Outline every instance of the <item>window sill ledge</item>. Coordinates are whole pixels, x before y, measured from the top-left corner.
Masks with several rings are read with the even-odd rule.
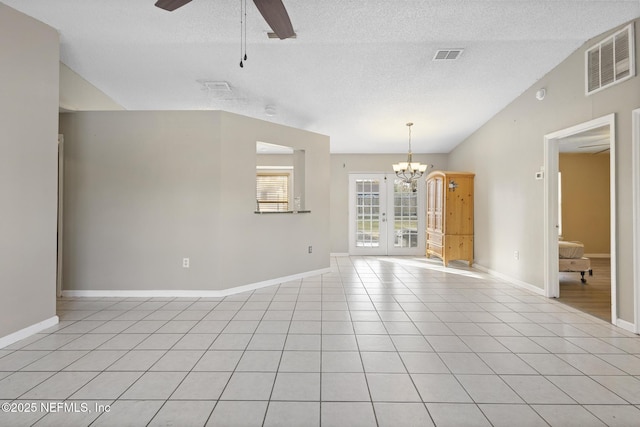
[[[298,211],[254,211],[255,214],[294,214],[311,213],[311,211],[309,210],[300,210]]]

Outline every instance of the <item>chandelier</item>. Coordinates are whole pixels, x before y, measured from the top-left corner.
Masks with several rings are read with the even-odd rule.
[[[410,122],[405,125],[409,128],[409,148],[407,160],[406,162],[400,162],[393,165],[393,169],[397,177],[401,179],[404,183],[411,184],[413,183],[422,176],[428,167],[428,165],[423,165],[418,162],[412,162],[411,141],[411,126],[414,124]]]

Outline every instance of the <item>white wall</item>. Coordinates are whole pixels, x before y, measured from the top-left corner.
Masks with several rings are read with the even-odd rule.
[[[0,3],[0,151],[0,289],[2,293],[0,300],[0,339],[43,321],[55,319],[57,196],[57,134],[59,39],[55,30]]]
[[[543,135],[612,113],[616,113],[617,206],[618,302],[619,318],[633,323],[633,299],[632,214],[631,145],[632,141],[631,110],[640,107],[640,78],[636,77],[590,96],[584,95],[584,53],[586,49],[602,39],[604,35],[591,40],[569,57],[452,151],[449,160],[451,169],[468,170],[476,173],[475,214],[475,256],[477,264],[540,288],[544,287],[544,255],[543,238],[544,228],[543,191],[544,181],[538,181],[533,177],[543,164]],[[543,101],[535,99],[535,91],[546,86],[547,94]],[[640,39],[640,33],[636,20],[636,58]],[[521,253],[518,261],[512,255],[517,249]]]
[[[329,137],[220,111],[112,111],[62,114],[60,127],[65,136],[65,229],[64,290],[222,290],[329,267],[328,181],[329,169]],[[286,145],[305,150],[309,159],[307,167],[307,204],[310,214],[255,215],[256,140]],[[190,257],[190,269],[182,268],[182,260]],[[308,254],[308,245],[313,246],[313,254]]]

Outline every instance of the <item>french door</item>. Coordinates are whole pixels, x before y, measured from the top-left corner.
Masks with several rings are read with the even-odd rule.
[[[425,255],[425,180],[419,179],[414,186],[405,184],[392,173],[370,173],[368,174],[349,174],[349,253],[355,255]]]

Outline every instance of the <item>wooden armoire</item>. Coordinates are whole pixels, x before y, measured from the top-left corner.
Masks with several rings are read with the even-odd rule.
[[[466,260],[470,267],[473,263],[474,203],[474,174],[465,172],[433,171],[427,177],[426,256],[436,256],[442,259],[445,267],[453,260]]]

